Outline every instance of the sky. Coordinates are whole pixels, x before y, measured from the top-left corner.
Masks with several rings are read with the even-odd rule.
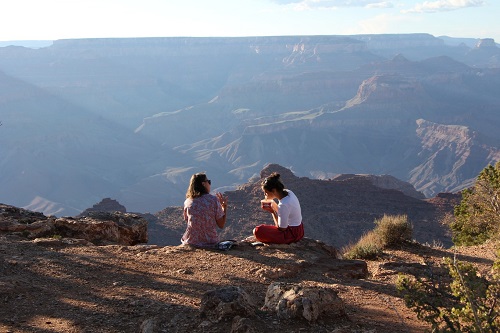
[[[0,9],[0,41],[31,40],[49,40],[83,38],[139,37],[175,37],[179,36],[208,37],[311,35],[338,35],[404,33],[428,33],[437,36],[476,38],[493,38],[500,43],[500,0],[304,0],[15,0],[2,2]]]

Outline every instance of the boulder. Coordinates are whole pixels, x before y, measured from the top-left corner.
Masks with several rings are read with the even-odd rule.
[[[0,203],[0,221],[9,220],[15,220],[20,223],[27,224],[32,223],[36,221],[49,219],[44,214],[39,212],[35,212],[28,210]]]
[[[237,316],[246,317],[255,315],[256,305],[249,295],[240,287],[236,286],[231,286],[223,288],[209,291],[203,295],[201,300],[200,311],[202,315],[207,317],[211,320],[218,321],[225,319],[232,319]]]
[[[323,315],[331,317],[340,317],[345,315],[345,309],[344,302],[338,297],[337,292],[331,289],[320,287],[304,287],[300,285],[277,282],[270,285],[267,290],[265,300],[264,309],[276,312],[277,316],[282,319],[304,319],[310,322],[314,322]]]
[[[62,235],[65,237],[80,238],[86,239],[95,244],[102,245],[111,244],[134,245],[141,243],[147,243],[147,221],[139,215],[130,213],[110,212],[89,212],[88,216],[76,219],[72,218],[60,218],[55,220],[55,227],[57,234]]]

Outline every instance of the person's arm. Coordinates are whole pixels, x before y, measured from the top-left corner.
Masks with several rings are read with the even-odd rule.
[[[286,226],[288,226],[289,209],[290,208],[286,205],[281,204],[276,207],[277,209],[273,214],[273,218],[275,222],[275,226],[280,230],[282,231],[286,230]]]
[[[286,228],[283,228],[279,226],[280,224],[280,218],[281,220],[280,213],[281,213],[280,208],[274,201],[271,208],[269,209],[265,209],[267,210],[271,213],[273,218],[274,224],[278,229],[282,231],[286,230]]]
[[[216,220],[217,225],[220,229],[224,228],[226,221],[226,214],[225,209],[223,209],[224,211],[224,215],[220,218]]]
[[[220,229],[224,228],[226,222],[227,214],[227,197],[222,196],[222,194],[220,193],[216,193],[216,195],[224,213],[224,215],[220,218],[215,220],[217,225]]]
[[[278,214],[277,212],[273,210],[271,213],[274,221],[275,226],[279,228],[279,225],[278,220],[279,222]]]

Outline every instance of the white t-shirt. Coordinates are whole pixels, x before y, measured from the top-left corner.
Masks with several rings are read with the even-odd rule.
[[[302,222],[301,208],[298,199],[292,191],[285,189],[288,195],[281,199],[278,203],[278,226],[281,228],[286,228],[289,226],[299,226]]]

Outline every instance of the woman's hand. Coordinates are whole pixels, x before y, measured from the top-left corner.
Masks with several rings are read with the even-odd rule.
[[[221,193],[217,192],[216,195],[217,199],[218,197],[219,202],[221,205],[225,213],[227,206],[227,196],[223,196]]]
[[[274,213],[275,211],[271,205],[266,205],[261,207],[262,209],[271,213]]]
[[[266,204],[261,204],[261,208],[264,210],[274,214],[275,213],[278,211],[278,206],[274,200],[272,200]]]
[[[216,220],[216,223],[218,227],[222,229],[225,225],[227,216],[226,209],[227,211],[227,196],[223,196],[221,193],[217,192],[216,195],[217,198],[219,202],[222,207],[224,214],[221,218]]]

